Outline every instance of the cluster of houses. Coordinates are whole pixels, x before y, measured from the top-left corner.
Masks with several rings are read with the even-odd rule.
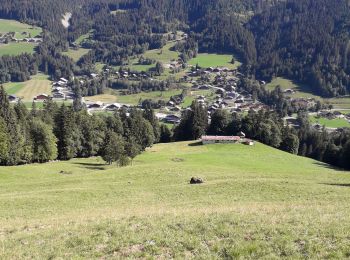
[[[34,96],[34,101],[41,102],[49,99],[58,100],[73,100],[74,98],[74,94],[70,87],[68,85],[69,81],[68,80],[64,78],[60,78],[60,80],[52,83],[52,95],[49,95],[45,93],[40,94],[35,97]]]
[[[330,119],[330,120],[335,119],[345,119],[350,122],[350,112],[349,110],[349,114],[344,115],[344,114],[338,111],[337,111],[322,110],[318,112],[317,116],[320,117]]]
[[[22,39],[19,39],[15,38],[15,32],[7,32],[9,33],[1,34],[0,35],[0,44],[7,44],[11,42],[20,43],[18,42],[36,43],[40,43],[44,41],[40,35],[34,37],[30,37],[30,35],[26,32],[22,32],[22,35],[27,36],[29,36]]]
[[[74,94],[71,89],[68,85],[69,81],[68,80],[64,78],[60,78],[60,80],[53,83],[52,86],[52,95],[53,99],[60,99],[65,100],[74,99]]]
[[[251,146],[254,145],[254,141],[245,137],[247,136],[242,132],[241,132],[236,136],[203,136],[201,137],[201,141],[203,145],[212,144],[222,143],[231,144],[243,144]]]

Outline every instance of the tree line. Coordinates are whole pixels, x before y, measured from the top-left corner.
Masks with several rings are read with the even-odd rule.
[[[115,162],[120,165],[126,165],[137,155],[160,140],[161,134],[161,128],[152,109],[147,109],[143,111],[136,109],[127,112],[123,110],[110,115],[89,115],[87,111],[76,106],[59,105],[49,100],[44,103],[43,109],[37,109],[34,102],[32,109],[28,110],[22,102],[11,104],[2,86],[0,92],[0,165],[15,165],[36,162],[41,163],[57,159],[62,160],[67,160],[77,157],[83,157],[100,156],[109,163]]]

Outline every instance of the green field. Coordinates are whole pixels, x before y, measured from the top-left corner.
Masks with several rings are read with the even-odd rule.
[[[0,33],[3,34],[11,32],[15,32],[15,38],[20,39],[22,39],[30,36],[33,37],[40,35],[42,31],[42,29],[28,24],[17,22],[19,21],[12,20],[0,19]],[[23,34],[24,32],[28,34]]]
[[[0,56],[7,55],[19,55],[25,53],[34,53],[35,48],[37,45],[33,43],[28,43],[20,42],[18,43],[0,44]]]
[[[143,56],[146,58],[152,59],[160,62],[165,63],[163,64],[169,63],[173,60],[177,60],[179,57],[179,52],[172,51],[170,50],[175,44],[175,42],[169,42],[161,49],[149,50],[144,53]]]
[[[197,64],[201,67],[205,68],[212,67],[226,67],[234,69],[235,68],[239,67],[241,64],[237,59],[234,64],[231,63],[232,59],[232,55],[217,54],[213,54],[201,53],[202,54],[198,54],[196,58],[189,60],[189,64],[194,66]]]
[[[182,90],[169,90],[165,91],[161,91],[143,92],[137,94],[127,95],[118,95],[117,98],[117,102],[133,105],[138,105],[140,100],[144,100],[149,99],[156,101],[158,100],[169,101],[170,97],[176,95],[181,94]]]
[[[71,48],[66,52],[64,52],[62,53],[68,56],[74,60],[76,62],[83,56],[89,52],[91,50],[82,48],[75,49],[71,49]]]
[[[295,93],[287,96],[290,96],[294,98],[314,98],[314,99],[322,101],[324,103],[331,104],[336,109],[350,109],[350,99],[349,97],[337,98],[322,98],[312,93],[311,89],[309,86],[292,81],[281,77],[278,77],[273,79],[270,83],[266,84],[266,88],[270,90],[274,90],[277,86],[280,86],[282,90],[289,89],[293,89],[297,92]]]
[[[31,76],[33,77],[29,80],[25,82],[15,82],[5,83],[4,86],[5,90],[10,94],[14,94],[23,99],[24,102],[28,102],[31,103],[34,97],[40,94],[46,94],[50,95],[52,89],[51,84],[52,82],[50,81],[48,76],[41,73],[36,74],[38,75]]]
[[[187,142],[181,143],[156,145],[135,159],[132,166],[121,168],[106,165],[98,158],[72,160],[68,162],[55,162],[42,165],[30,165],[14,167],[0,167],[0,259],[34,259],[62,258],[79,259],[86,258],[132,258],[183,259],[244,258],[285,259],[308,258],[314,259],[327,258],[345,259],[350,256],[350,207],[350,173],[333,169],[321,163],[282,152],[260,144],[252,147],[240,145],[221,145],[199,146]],[[202,177],[205,181],[203,185],[193,186],[188,183],[192,175]]]
[[[312,116],[311,115],[310,120],[313,123],[317,123],[321,125],[324,125],[325,127],[334,128],[350,127],[350,123],[345,119],[335,119],[319,118]]]

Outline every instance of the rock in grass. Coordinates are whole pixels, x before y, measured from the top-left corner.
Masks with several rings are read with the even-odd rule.
[[[204,183],[203,179],[196,177],[192,177],[190,181],[190,184],[200,184]]]

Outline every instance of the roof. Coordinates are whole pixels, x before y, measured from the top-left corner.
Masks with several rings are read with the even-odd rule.
[[[202,141],[239,141],[241,138],[238,136],[202,136]]]

